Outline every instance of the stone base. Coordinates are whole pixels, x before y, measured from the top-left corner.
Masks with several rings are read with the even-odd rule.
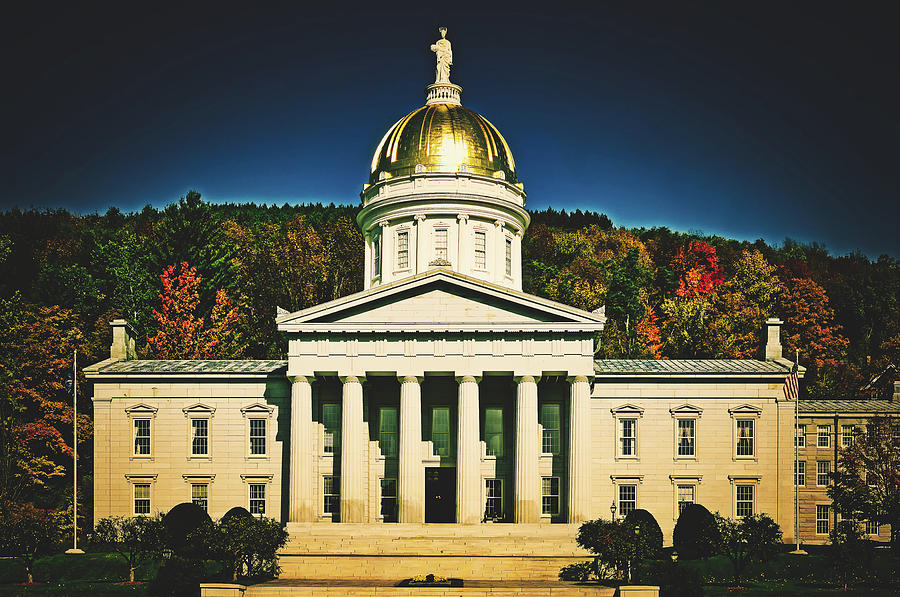
[[[342,524],[292,523],[287,526],[291,538],[279,557],[282,579],[351,580],[382,580],[395,582],[418,575],[432,574],[469,580],[520,581],[557,581],[560,568],[575,562],[587,561],[592,556],[574,543],[577,525],[521,524],[461,525],[449,524]]]
[[[616,589],[594,585],[581,585],[556,581],[511,582],[495,581],[467,581],[463,587],[398,587],[393,584],[382,582],[362,583],[358,581],[336,580],[330,582],[293,580],[276,580],[248,587],[244,597],[292,597],[328,595],[354,597],[370,596],[383,597],[417,597],[421,596],[436,597],[464,596],[469,597],[532,597],[536,595],[546,595],[564,597],[613,597]],[[201,597],[209,597],[204,591]]]

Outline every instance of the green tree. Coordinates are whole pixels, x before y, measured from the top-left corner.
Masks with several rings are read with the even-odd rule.
[[[135,570],[138,565],[158,558],[162,554],[164,529],[161,514],[154,517],[141,516],[129,517],[118,516],[105,518],[98,521],[91,538],[94,544],[105,549],[113,550],[125,560],[129,569],[127,582],[135,583]]]
[[[856,433],[850,446],[841,449],[836,469],[832,476],[832,483],[828,488],[828,493],[837,511],[847,518],[858,520],[870,520],[880,524],[891,524],[891,543],[895,551],[900,543],[900,466],[900,418],[885,416],[878,416],[870,419],[864,432]]]
[[[782,532],[778,524],[766,514],[748,516],[738,519],[724,518],[716,512],[715,516],[720,538],[719,552],[727,557],[732,564],[734,581],[738,581],[749,564],[755,560],[766,561],[773,557],[781,545],[782,541]]]
[[[92,256],[95,266],[105,282],[107,295],[114,310],[127,319],[141,332],[147,333],[151,324],[151,305],[157,293],[152,268],[150,251],[144,240],[129,228],[125,227],[118,230],[108,241],[100,242],[94,250]]]

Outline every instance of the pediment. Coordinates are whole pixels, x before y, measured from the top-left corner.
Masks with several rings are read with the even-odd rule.
[[[216,408],[212,406],[201,403],[197,403],[190,406],[184,407],[182,410],[186,416],[193,415],[205,415],[212,416],[215,412]]]
[[[438,271],[358,293],[342,299],[279,317],[276,321],[279,330],[298,332],[321,330],[330,331],[374,326],[380,329],[394,328],[400,331],[415,330],[437,326],[448,327],[462,330],[478,328],[488,330],[503,328],[566,329],[570,327],[594,331],[601,330],[605,319],[604,315],[591,313],[521,292],[490,284],[451,272]]]
[[[148,415],[154,415],[158,412],[158,408],[144,403],[138,403],[125,408],[125,412],[130,415],[139,415],[143,414]]]
[[[676,407],[670,408],[670,412],[673,416],[682,415],[695,416],[700,417],[702,414],[702,408],[691,404],[683,404]]]
[[[629,404],[624,404],[614,408],[610,409],[612,414],[619,416],[628,415],[632,415],[642,417],[644,410],[642,407],[632,404],[628,403]]]
[[[762,409],[760,407],[749,404],[745,404],[735,407],[729,409],[729,413],[733,415],[759,415],[762,413]]]

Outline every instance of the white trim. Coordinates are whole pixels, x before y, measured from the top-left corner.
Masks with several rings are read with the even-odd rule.
[[[200,403],[197,403],[181,408],[186,418],[192,415],[204,416],[208,418],[212,418],[216,410],[216,407]]]

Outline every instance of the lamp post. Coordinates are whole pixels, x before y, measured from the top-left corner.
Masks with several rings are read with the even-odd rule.
[[[611,503],[610,508],[611,516],[611,520],[615,520],[616,506],[615,501],[614,499]]]
[[[77,547],[77,440],[77,352],[75,350],[73,358],[73,370],[67,375],[66,384],[67,391],[71,392],[73,399],[73,548],[66,550],[65,554],[83,554],[84,552]]]

